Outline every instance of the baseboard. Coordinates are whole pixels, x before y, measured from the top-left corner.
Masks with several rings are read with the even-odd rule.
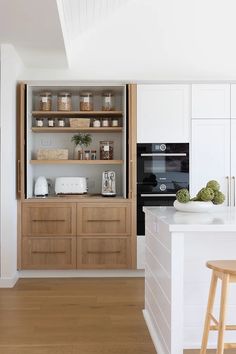
[[[152,340],[157,353],[160,354],[166,354],[160,341],[153,326],[151,319],[147,311],[145,310],[143,310],[143,315],[147,326]]]
[[[19,278],[19,272],[16,272],[15,276],[10,278],[0,278],[0,288],[10,288],[14,287],[14,286]]]
[[[91,277],[144,277],[144,271],[142,270],[21,270],[23,271],[19,271],[19,278],[62,278]]]

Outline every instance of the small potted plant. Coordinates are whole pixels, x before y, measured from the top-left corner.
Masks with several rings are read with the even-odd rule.
[[[92,142],[92,138],[90,134],[88,134],[78,133],[72,137],[71,141],[74,142],[75,146],[75,150],[74,159],[78,159],[83,160],[83,151],[84,147],[88,147],[91,143]]]

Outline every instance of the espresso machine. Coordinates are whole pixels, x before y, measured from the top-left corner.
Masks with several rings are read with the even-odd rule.
[[[113,171],[104,171],[102,177],[102,195],[107,197],[111,197],[116,196],[116,189],[115,172]]]

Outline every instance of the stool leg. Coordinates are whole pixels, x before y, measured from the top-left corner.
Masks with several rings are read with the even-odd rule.
[[[224,274],[223,276],[222,283],[221,295],[220,312],[219,324],[218,335],[217,354],[223,354],[224,352],[224,334],[225,326],[226,314],[228,295],[229,284],[229,280],[230,276],[228,274]]]
[[[210,314],[212,314],[213,307],[214,303],[215,296],[217,283],[218,278],[213,270],[209,292],[208,303],[206,312],[204,328],[202,340],[202,342],[200,354],[206,354],[207,345],[208,341],[209,332],[210,328],[210,320],[211,322]]]

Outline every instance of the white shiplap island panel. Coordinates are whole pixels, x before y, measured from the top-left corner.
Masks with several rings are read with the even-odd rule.
[[[145,303],[144,316],[158,354],[182,354],[184,349],[200,348],[206,307],[210,282],[211,271],[205,265],[207,260],[228,259],[236,259],[236,208],[215,206],[207,213],[185,213],[176,211],[171,207],[145,207],[146,260],[145,269]],[[230,291],[228,317],[228,323],[236,325],[236,285],[232,285]],[[209,339],[209,348],[216,348],[216,333],[211,333]],[[226,332],[226,341],[236,342],[236,335],[231,332]],[[218,316],[220,288],[218,288],[215,305],[215,315]]]

